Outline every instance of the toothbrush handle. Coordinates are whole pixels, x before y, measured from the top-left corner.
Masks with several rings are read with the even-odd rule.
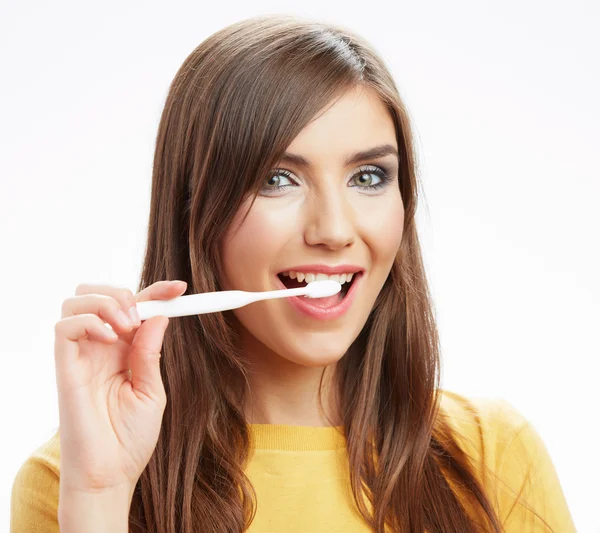
[[[195,315],[215,312],[238,308],[253,302],[255,298],[253,294],[245,291],[232,290],[230,291],[222,291],[181,296],[170,300],[155,300],[137,303],[136,306],[141,320],[145,320],[158,315],[170,317],[175,317]]]

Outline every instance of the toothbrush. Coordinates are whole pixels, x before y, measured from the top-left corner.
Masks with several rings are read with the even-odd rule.
[[[261,292],[252,292],[236,290],[211,292],[180,296],[170,300],[155,300],[136,303],[136,307],[142,321],[158,315],[170,317],[189,316],[199,314],[211,313],[243,307],[251,303],[263,300],[297,296],[305,296],[309,298],[320,298],[334,295],[341,291],[341,284],[333,280],[322,280],[308,283],[305,287]]]

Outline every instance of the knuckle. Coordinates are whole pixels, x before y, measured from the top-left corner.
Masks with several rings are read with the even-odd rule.
[[[119,311],[123,311],[125,308],[119,300],[113,299],[111,303],[106,308],[102,314],[105,319],[117,320],[120,326],[119,317]]]
[[[123,306],[120,301],[114,298],[106,305],[106,309],[110,315],[115,316],[117,316],[116,315],[118,311],[123,309]]]
[[[86,316],[93,322],[95,326],[100,327],[100,326],[104,327],[104,321],[101,317],[96,314],[90,314],[86,315],[82,315],[82,316]]]
[[[87,284],[83,283],[79,284],[78,284],[75,290],[75,295],[79,295],[84,294],[86,290]]]
[[[128,308],[135,304],[135,296],[133,292],[129,289],[127,288],[128,289],[124,289],[124,296],[128,304]]]
[[[89,332],[98,333],[102,331],[101,327],[105,329],[104,322],[98,315],[92,314],[86,315],[80,315],[79,319],[80,319],[82,324],[85,324]]]
[[[66,337],[70,329],[71,329],[81,321],[83,315],[78,316],[70,316],[62,319],[56,322],[54,328],[56,336]]]
[[[71,315],[71,309],[73,301],[73,297],[72,299],[71,297],[64,300],[61,306],[61,317],[65,317]]]
[[[119,305],[126,311],[135,304],[135,297],[133,293],[130,289],[126,288],[119,289],[118,297]]]

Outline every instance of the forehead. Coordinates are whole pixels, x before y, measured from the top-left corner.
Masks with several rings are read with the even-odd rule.
[[[364,87],[355,87],[327,106],[309,123],[303,129],[292,142],[286,151],[304,155],[311,159],[321,159],[334,156],[342,158],[350,152],[362,150],[376,145],[391,144],[397,148],[394,124],[390,112],[374,90]]]

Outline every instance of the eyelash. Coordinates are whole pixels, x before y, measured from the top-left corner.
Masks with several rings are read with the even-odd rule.
[[[360,176],[366,174],[372,174],[376,175],[380,178],[380,182],[374,185],[363,187],[357,186],[358,189],[374,190],[384,187],[390,182],[392,178],[389,175],[383,168],[377,166],[369,165],[370,166],[361,167],[357,173],[352,176],[351,181]],[[268,179],[274,176],[282,175],[289,179],[292,174],[289,170],[279,169],[270,174]],[[285,185],[281,186],[269,187],[268,191],[277,191],[289,187],[289,185]]]

